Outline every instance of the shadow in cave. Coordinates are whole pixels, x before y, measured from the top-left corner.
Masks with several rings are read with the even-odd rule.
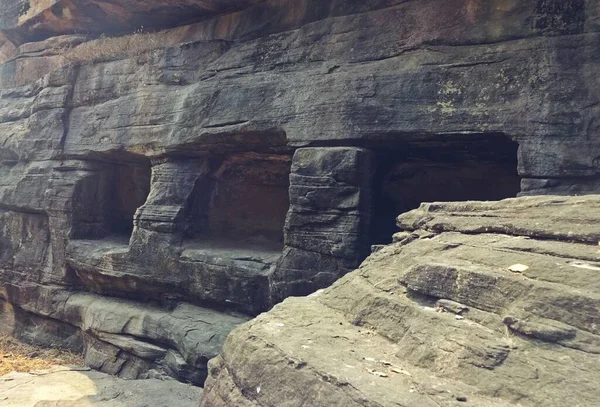
[[[187,227],[184,237],[185,247],[204,251],[223,252],[223,255],[240,257],[269,253],[280,253],[283,247],[283,233],[286,215],[289,208],[289,179],[291,168],[291,154],[236,153],[223,157],[215,163],[213,173],[198,182],[187,206],[186,223]]]
[[[388,244],[397,230],[395,219],[399,214],[418,208],[421,202],[484,200],[499,200],[516,196],[520,191],[520,178],[517,171],[517,156],[518,144],[504,134],[458,135],[441,136],[423,141],[410,142],[395,148],[375,149],[377,156],[377,171],[373,180],[374,207],[371,223],[371,244]]]
[[[117,240],[128,241],[133,231],[133,220],[136,210],[144,204],[150,192],[151,174],[151,163],[147,157],[132,154],[122,155],[104,154],[101,159],[92,161],[95,169],[76,185],[73,200],[73,225],[70,238],[77,239],[101,239],[107,237]]]

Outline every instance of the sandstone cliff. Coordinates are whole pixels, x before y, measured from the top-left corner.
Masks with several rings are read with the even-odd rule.
[[[366,0],[162,1],[97,0],[2,0],[0,15],[0,330],[41,343],[83,348],[90,366],[126,377],[171,375],[200,385],[206,379],[206,361],[217,354],[228,331],[291,295],[306,295],[337,280],[363,262],[372,245],[390,243],[395,216],[428,201],[494,200],[530,194],[586,194],[600,191],[599,89],[599,1],[585,0]]]

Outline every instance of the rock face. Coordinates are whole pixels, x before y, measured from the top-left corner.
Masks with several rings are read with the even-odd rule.
[[[311,294],[356,268],[375,245],[390,243],[396,215],[427,201],[495,200],[530,194],[586,194],[600,191],[599,89],[600,4],[595,0],[492,0],[361,1],[327,0],[202,1],[56,0],[3,0],[0,15],[0,293],[1,330],[38,342],[84,349],[89,365],[130,378],[162,373],[199,384],[206,378],[206,361],[217,354],[226,332],[289,296]],[[143,24],[157,32],[126,35]]]
[[[531,406],[598,405],[600,392],[596,384],[600,378],[600,299],[598,295],[600,263],[600,226],[595,222],[600,204],[600,195],[582,198],[532,197],[493,202],[432,203],[397,218],[402,232],[395,236],[397,241],[372,255],[357,269],[329,288],[305,298],[288,299],[269,312],[231,332],[220,356],[209,363],[210,372],[201,406],[464,406]]]

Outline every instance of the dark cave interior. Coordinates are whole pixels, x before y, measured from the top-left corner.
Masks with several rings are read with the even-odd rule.
[[[144,204],[150,192],[151,170],[151,164],[149,159],[143,156],[129,155],[124,159],[120,156],[108,156],[94,163],[98,170],[91,171],[87,177],[75,187],[73,210],[73,225],[70,238],[79,239],[97,239],[110,236],[129,239],[133,229],[133,218],[136,210]]]
[[[377,156],[377,170],[373,182],[374,205],[371,223],[371,244],[390,244],[392,236],[396,232],[395,218],[400,214],[419,207],[422,202],[482,200],[499,200],[516,196],[520,191],[520,178],[517,171],[517,156],[518,144],[503,134],[471,134],[462,136],[441,136],[409,143],[393,148],[381,148],[375,149]]]
[[[189,206],[186,237],[195,239],[236,242],[266,242],[283,246],[283,231],[286,215],[289,208],[289,177],[291,165],[291,155],[287,154],[278,155],[251,153],[239,153],[223,157],[210,176],[198,183]]]

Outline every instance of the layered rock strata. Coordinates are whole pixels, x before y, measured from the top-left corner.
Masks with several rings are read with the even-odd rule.
[[[596,221],[600,195],[583,198],[537,197],[512,199],[490,203],[471,202],[426,204],[397,218],[401,230],[395,242],[369,257],[359,268],[330,287],[306,298],[288,299],[269,312],[232,331],[220,356],[209,363],[210,372],[201,406],[458,406],[532,406],[597,405],[599,401],[600,358],[598,275],[600,268],[600,227]]]
[[[122,0],[48,1],[6,0],[0,14],[0,295],[4,331],[39,342],[85,349],[90,365],[128,377],[167,373],[199,385],[206,375],[206,360],[216,354],[227,331],[291,295],[307,295],[355,269],[374,246],[390,242],[396,215],[427,201],[494,200],[528,194],[585,194],[599,191],[598,80],[599,7],[596,1],[407,1],[275,0],[234,2],[226,1],[131,2]],[[119,36],[140,27],[138,16],[158,31]],[[86,313],[95,308],[124,310],[97,318]]]

